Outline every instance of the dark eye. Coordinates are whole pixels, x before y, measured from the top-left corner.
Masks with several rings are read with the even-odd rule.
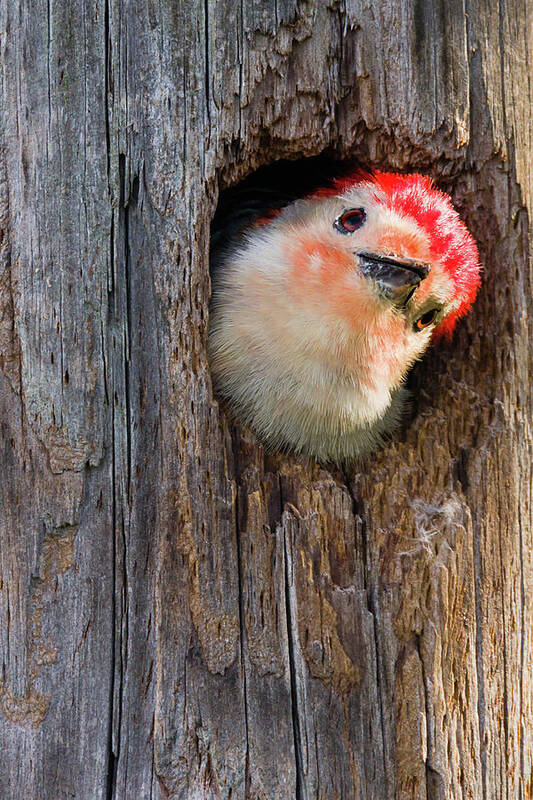
[[[359,208],[355,209],[350,209],[343,212],[334,222],[334,227],[340,232],[344,234],[348,234],[352,233],[361,227],[364,223],[366,219],[366,214],[364,208]]]
[[[438,309],[434,308],[426,312],[420,317],[415,321],[414,326],[415,331],[420,331],[427,327],[433,323],[438,313]]]

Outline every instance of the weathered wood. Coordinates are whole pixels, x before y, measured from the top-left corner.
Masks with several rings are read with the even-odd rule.
[[[82,0],[14,1],[0,5],[1,90],[0,165],[0,607],[2,670],[0,677],[0,796],[7,798],[178,798],[182,800],[467,800],[533,799],[532,486],[531,100],[532,7],[530,3],[432,2],[271,2]],[[220,190],[275,159],[318,154],[324,150],[374,166],[429,171],[452,195],[479,244],[486,273],[479,300],[452,343],[432,350],[412,375],[413,417],[384,451],[346,476],[263,451],[251,434],[234,426],[213,398],[206,359],[209,226]]]

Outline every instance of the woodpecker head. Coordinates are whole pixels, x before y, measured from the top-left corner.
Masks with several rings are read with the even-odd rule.
[[[258,220],[229,250],[215,272],[210,337],[210,356],[216,384],[236,409],[267,443],[328,460],[343,461],[375,446],[398,417],[402,384],[412,363],[423,354],[433,336],[450,335],[458,318],[468,312],[480,283],[477,246],[447,198],[424,175],[355,174]]]

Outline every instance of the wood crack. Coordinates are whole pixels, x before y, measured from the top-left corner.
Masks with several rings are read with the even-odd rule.
[[[384,702],[381,672],[381,657],[379,647],[378,612],[377,604],[373,595],[373,588],[369,579],[370,575],[370,556],[366,522],[360,516],[358,512],[358,504],[348,472],[345,468],[342,473],[346,490],[351,500],[354,519],[360,518],[361,522],[361,538],[363,545],[363,582],[367,604],[367,608],[371,615],[374,647],[374,655],[376,667],[376,689],[379,700],[379,718],[381,734],[384,784],[389,788],[389,779],[386,744],[387,739],[385,729]]]
[[[240,635],[239,639],[240,647],[240,653],[243,687],[244,713],[246,744],[245,779],[245,797],[249,796],[250,776],[249,770],[250,764],[249,731],[248,708],[246,664],[244,651],[246,638],[245,627],[244,599],[243,590],[243,576],[241,532],[239,521],[239,496],[241,491],[240,487],[237,489],[235,523],[236,543],[238,578],[239,616],[239,623]]]
[[[480,531],[479,526],[475,524],[473,533],[474,553],[474,584],[475,606],[476,636],[476,657],[478,692],[478,715],[482,785],[483,797],[479,800],[487,800],[487,757],[485,735],[485,688],[483,664],[483,646],[482,603],[483,572],[480,543]]]
[[[106,396],[110,399],[111,423],[112,538],[113,546],[111,631],[112,630],[110,695],[107,752],[106,800],[114,800],[116,793],[120,751],[124,674],[123,670],[121,625],[123,609],[118,600],[125,576],[119,572],[119,558],[123,568],[125,553],[120,558],[117,544],[119,533],[123,528],[123,511],[120,470],[119,465],[122,457],[120,436],[121,416],[117,409],[119,401],[120,379],[117,373],[112,349],[110,359],[103,359],[106,366],[106,377],[109,372],[110,391],[106,390]],[[116,247],[120,246],[123,227],[122,208],[117,211],[113,208],[112,144],[111,139],[110,102],[113,94],[111,85],[112,53],[110,10],[111,0],[106,0],[104,8],[104,80],[105,84],[104,103],[108,189],[111,208],[111,224],[109,245],[108,310],[110,318],[110,330],[114,330],[120,310],[119,303],[120,276],[114,274],[117,268]],[[114,348],[114,335],[108,345]]]
[[[292,561],[288,539],[290,533],[284,525],[285,575],[285,594],[288,638],[288,652],[290,675],[291,712],[293,725],[295,760],[296,773],[295,800],[308,800],[308,796],[306,784],[302,750],[300,716],[298,700],[298,690],[296,673],[295,646],[294,638],[297,634],[297,623],[296,619],[297,609],[292,610],[291,603],[291,580],[290,580]],[[283,507],[281,480],[280,487],[281,507]]]

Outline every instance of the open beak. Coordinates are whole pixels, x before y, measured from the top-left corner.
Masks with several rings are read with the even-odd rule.
[[[361,272],[368,279],[373,281],[380,295],[391,301],[395,307],[404,308],[418,286],[427,276],[430,271],[430,265],[419,261],[379,255],[367,252],[358,252]]]

